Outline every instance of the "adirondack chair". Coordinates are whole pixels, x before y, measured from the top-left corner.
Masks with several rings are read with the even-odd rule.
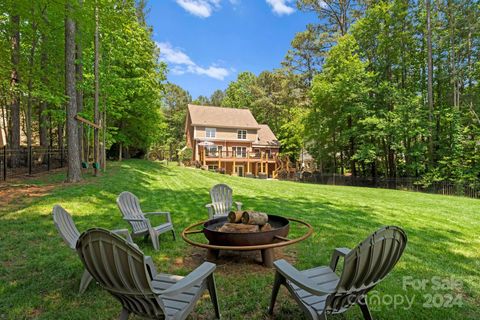
[[[52,212],[54,223],[57,229],[64,241],[70,249],[75,250],[77,241],[80,235],[80,234],[70,214],[63,208],[59,205],[55,205]],[[81,280],[79,291],[81,295],[87,288],[92,279],[92,278],[88,271],[84,270]],[[128,241],[133,242],[127,229],[120,229],[116,230],[111,231],[122,235],[126,237]]]
[[[269,314],[273,314],[274,306],[279,289],[281,285],[285,285],[309,319],[316,319],[325,320],[329,314],[343,313],[355,304],[359,305],[365,319],[370,320],[372,317],[365,299],[368,292],[385,278],[399,260],[406,246],[407,238],[403,230],[397,227],[391,226],[382,228],[374,233],[352,250],[345,248],[339,248],[335,249],[331,258],[330,266],[320,267],[307,270],[299,271],[283,259],[274,262],[276,272],[269,310]],[[344,268],[339,278],[335,272],[340,257],[344,257]]]
[[[213,263],[205,262],[185,277],[167,274],[158,273],[150,257],[144,256],[142,252],[120,237],[104,229],[94,228],[83,233],[77,242],[76,249],[86,268],[97,282],[120,302],[123,307],[119,319],[125,320],[132,314],[151,319],[185,319],[193,309],[196,303],[207,289],[214,307],[216,318],[220,318],[214,275],[213,273],[216,267]]]
[[[213,219],[218,217],[225,216],[232,210],[233,201],[232,196],[233,191],[228,185],[224,184],[217,184],[210,190],[210,194],[212,201],[212,203],[205,205],[208,210],[209,219]],[[238,211],[241,211],[242,203],[240,202],[235,202]]]
[[[150,237],[155,250],[159,250],[159,235],[166,232],[172,231],[174,241],[176,237],[172,222],[170,212],[153,212],[145,213],[141,210],[139,199],[132,193],[125,191],[120,194],[117,199],[117,204],[123,216],[123,219],[127,221],[132,227],[132,237],[137,237],[141,236]],[[166,217],[166,222],[155,227],[152,227],[149,219],[144,216],[146,215],[162,215]]]

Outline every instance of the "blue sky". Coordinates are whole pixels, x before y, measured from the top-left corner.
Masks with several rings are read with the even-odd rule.
[[[304,30],[307,23],[315,22],[315,16],[296,11],[294,0],[150,0],[148,22],[154,29],[154,39],[161,50],[161,58],[169,67],[168,80],[179,85],[190,92],[193,98],[202,95],[210,96],[216,89],[225,89],[231,81],[236,79],[239,72],[251,71],[257,74],[264,70],[271,70],[279,66],[289,48],[295,33]]]

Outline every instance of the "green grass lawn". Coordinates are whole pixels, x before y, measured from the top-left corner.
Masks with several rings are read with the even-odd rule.
[[[209,202],[208,190],[215,184],[221,182],[229,184],[234,190],[234,200],[243,202],[245,208],[286,216],[298,217],[313,225],[315,232],[309,239],[279,252],[300,269],[328,264],[333,248],[354,246],[379,227],[385,225],[399,225],[407,232],[409,243],[401,260],[390,275],[370,294],[373,317],[377,319],[478,319],[480,306],[480,201],[471,199],[389,190],[305,184],[290,182],[257,180],[226,176],[203,171],[137,160],[112,163],[107,173],[99,178],[89,178],[77,185],[65,185],[61,183],[63,173],[58,173],[50,177],[27,181],[31,184],[55,184],[54,188],[44,197],[24,199],[18,203],[2,204],[0,208],[0,319],[116,319],[121,308],[119,303],[93,282],[84,295],[77,295],[80,278],[83,268],[79,259],[63,242],[53,225],[51,210],[54,204],[60,204],[72,214],[80,232],[90,227],[127,228],[114,201],[121,191],[129,190],[140,197],[144,211],[162,210],[171,212],[177,234],[187,226],[208,217],[204,204]],[[265,319],[273,281],[273,271],[259,266],[252,256],[240,257],[234,255],[235,263],[222,258],[215,274],[223,319]],[[165,234],[160,237],[161,250],[155,253],[150,243],[138,238],[138,243],[146,255],[151,255],[159,272],[187,274],[202,261],[206,251],[188,246],[183,240],[172,241],[171,234]],[[275,312],[275,319],[302,319],[304,314],[282,286]],[[195,308],[192,319],[213,319],[213,310],[207,294]],[[403,287],[404,277],[429,281],[423,288]],[[361,319],[360,308],[354,307],[349,311],[331,319]],[[459,279],[453,288],[439,288],[431,280]],[[302,230],[293,226],[290,237],[299,235]],[[396,307],[391,303],[390,298],[397,300]]]

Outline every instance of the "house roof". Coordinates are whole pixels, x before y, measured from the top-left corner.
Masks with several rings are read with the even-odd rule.
[[[258,140],[254,142],[254,145],[269,146],[280,146],[280,143],[277,139],[275,135],[267,124],[261,124],[260,123],[258,133],[257,131],[258,136]]]
[[[251,129],[258,129],[259,125],[253,116],[249,109],[244,109],[228,108],[209,106],[201,106],[188,104],[188,110],[192,125],[201,126],[224,127]]]

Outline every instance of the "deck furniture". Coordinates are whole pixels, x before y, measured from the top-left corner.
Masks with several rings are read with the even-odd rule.
[[[55,205],[52,212],[54,223],[57,229],[64,241],[70,249],[75,250],[76,244],[80,234],[71,216],[64,208],[59,205]],[[87,270],[84,270],[81,280],[79,291],[81,295],[87,288],[92,279],[91,275],[89,274]],[[127,229],[120,229],[116,230],[111,231],[122,235],[126,237],[128,241],[133,242]]]
[[[228,214],[232,209],[233,202],[232,195],[233,191],[228,185],[224,184],[217,184],[210,190],[210,194],[212,203],[205,205],[208,210],[209,219],[212,219],[228,215]],[[242,202],[235,202],[238,211],[241,211],[242,206]]]
[[[133,193],[126,191],[120,194],[117,199],[117,204],[123,216],[123,219],[127,221],[132,227],[132,237],[137,237],[141,236],[150,237],[155,250],[159,250],[159,235],[166,232],[172,231],[174,241],[176,237],[172,222],[170,212],[148,212],[144,213],[141,208],[139,200]],[[145,215],[158,215],[165,216],[166,222],[154,227],[153,228],[150,221]]]
[[[276,272],[269,310],[269,314],[273,314],[274,306],[280,286],[285,285],[309,319],[316,319],[325,320],[329,314],[343,313],[355,304],[359,305],[365,319],[372,319],[368,306],[365,299],[368,292],[385,278],[399,260],[406,246],[407,240],[405,232],[397,227],[392,226],[379,229],[361,243],[355,249],[339,248],[335,249],[331,258],[330,266],[324,266],[302,271],[298,270],[283,259],[274,262]],[[344,257],[344,266],[340,276],[334,273],[340,257]]]
[[[205,262],[185,277],[167,274],[158,273],[150,257],[144,256],[142,252],[117,235],[104,229],[94,228],[83,233],[77,242],[76,249],[85,267],[100,285],[121,303],[122,309],[119,319],[125,320],[132,314],[151,319],[185,319],[193,309],[196,303],[207,289],[215,310],[216,317],[220,318],[214,275],[215,264]]]

